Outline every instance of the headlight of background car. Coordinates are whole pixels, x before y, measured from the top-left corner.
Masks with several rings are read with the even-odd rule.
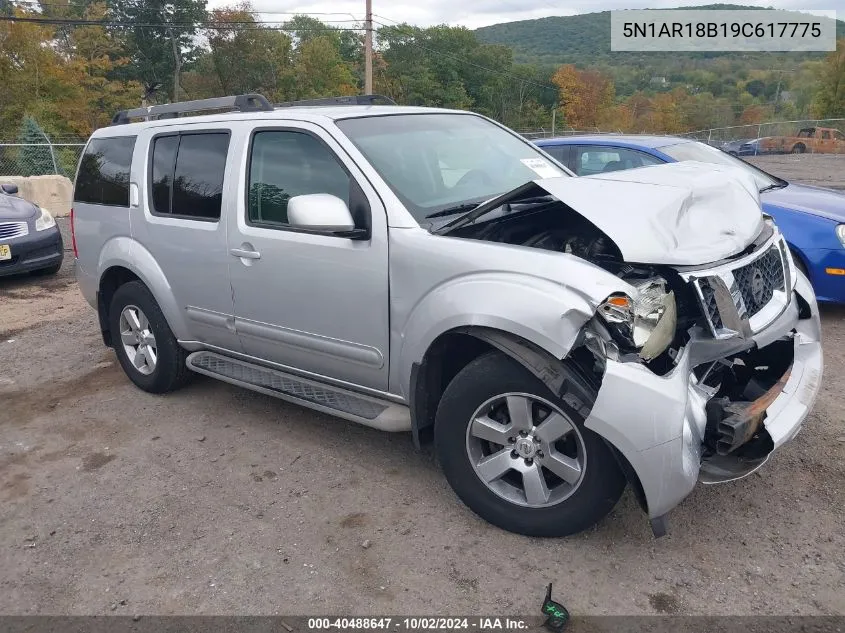
[[[677,321],[677,312],[674,294],[672,291],[667,292],[665,279],[654,278],[638,283],[635,287],[638,291],[635,300],[623,294],[613,295],[600,305],[598,311],[613,333],[625,347],[635,349],[643,360],[652,360],[664,352],[674,338]]]
[[[54,227],[56,224],[55,220],[48,210],[39,207],[40,212],[40,216],[36,219],[35,226],[36,231],[42,231]]]
[[[837,236],[844,247],[845,245],[845,224],[841,224],[836,227],[836,232]]]

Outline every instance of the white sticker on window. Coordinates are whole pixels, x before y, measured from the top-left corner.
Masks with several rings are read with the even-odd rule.
[[[563,172],[549,163],[545,160],[541,158],[526,158],[519,161],[533,171],[541,178],[550,178],[562,176]]]

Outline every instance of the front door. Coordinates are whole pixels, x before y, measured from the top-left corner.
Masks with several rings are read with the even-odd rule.
[[[290,127],[254,128],[240,178],[241,192],[236,220],[230,221],[228,237],[236,326],[245,353],[304,372],[378,390],[386,390],[388,375],[388,262],[386,214],[380,199],[352,161],[339,158],[344,152],[322,128],[306,123],[292,123]],[[332,194],[347,202],[358,227],[370,229],[369,239],[361,240],[298,231],[287,222],[287,202],[292,196],[317,193]]]

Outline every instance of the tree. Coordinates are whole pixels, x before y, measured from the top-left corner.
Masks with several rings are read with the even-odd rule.
[[[25,176],[53,174],[57,171],[51,152],[51,147],[44,145],[49,142],[43,130],[31,116],[25,116],[19,132],[18,142],[25,145],[21,147],[18,156],[18,170],[21,175]]]
[[[812,110],[815,117],[820,118],[834,118],[845,117],[845,37],[838,39],[836,50],[827,56],[818,76],[818,86],[812,104]]]
[[[132,61],[115,72],[115,76],[125,79],[137,80],[147,87],[158,85],[168,86],[168,92],[173,100],[179,100],[180,77],[183,66],[189,66],[195,59],[200,50],[200,44],[197,39],[200,24],[206,19],[206,0],[109,0],[109,10],[117,21],[132,25],[119,27],[125,36],[125,55]]]
[[[559,87],[560,94],[559,98],[566,125],[577,129],[598,127],[604,112],[614,105],[615,88],[612,81],[605,75],[597,71],[591,70],[580,71],[573,64],[567,64],[560,67],[551,78],[552,83]]]
[[[352,95],[358,91],[357,82],[350,68],[343,61],[336,41],[329,37],[320,36],[309,39],[298,46],[295,55],[294,78],[295,76],[294,99],[304,99],[340,95]]]
[[[293,82],[292,41],[288,34],[261,26],[254,17],[251,5],[244,3],[233,7],[226,7],[212,11],[209,21],[212,28],[207,30],[208,49],[200,54],[195,65],[194,75],[189,82],[199,97],[204,97],[259,92],[278,101],[289,98]]]

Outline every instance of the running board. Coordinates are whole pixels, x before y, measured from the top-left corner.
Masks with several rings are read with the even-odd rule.
[[[352,392],[280,371],[208,351],[199,351],[189,354],[186,363],[191,370],[232,384],[305,406],[312,409],[340,417],[377,429],[393,432],[411,431],[410,411],[407,406]]]

